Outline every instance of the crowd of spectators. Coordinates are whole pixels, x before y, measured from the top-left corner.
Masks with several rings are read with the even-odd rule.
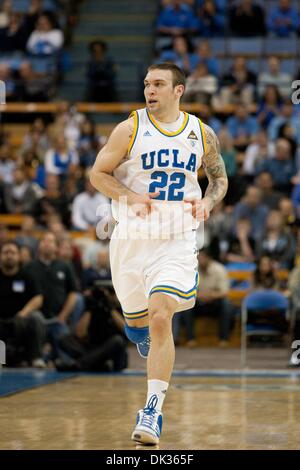
[[[6,82],[6,101],[30,101],[35,102],[48,101],[55,96],[57,86],[67,66],[67,57],[63,48],[66,43],[70,42],[72,27],[76,20],[76,11],[80,0],[25,0],[19,4],[9,0],[3,0],[0,4],[0,79]]]
[[[157,21],[157,30],[160,35],[169,36],[176,36],[179,34],[190,34],[203,37],[221,37],[225,35],[244,37],[263,36],[270,34],[279,37],[288,37],[294,34],[299,34],[300,22],[299,12],[297,7],[297,3],[290,0],[278,0],[277,4],[272,3],[267,0],[266,2],[251,0],[235,0],[231,1],[221,0],[161,0],[160,5],[161,9]]]
[[[231,265],[255,268],[251,287],[278,288],[289,294],[298,313],[295,331],[299,331],[300,318],[299,285],[300,238],[300,109],[291,102],[291,83],[294,77],[283,69],[280,60],[274,55],[268,59],[265,70],[257,73],[242,55],[235,58],[224,74],[217,56],[211,52],[209,38],[212,34],[205,33],[195,48],[191,38],[201,27],[204,32],[225,28],[224,12],[228,3],[220,0],[191,2],[165,1],[158,21],[159,35],[171,35],[173,48],[161,51],[160,61],[172,61],[184,69],[188,77],[184,102],[202,102],[203,109],[199,117],[213,128],[218,136],[229,179],[229,189],[224,201],[215,208],[205,226],[205,249],[199,260],[199,269],[206,281],[201,283],[196,310],[177,316],[174,325],[174,337],[178,342],[180,322],[185,322],[189,344],[195,345],[194,315],[219,313],[219,344],[228,341],[235,312],[227,299],[230,284],[226,268]],[[19,268],[27,272],[10,284],[13,292],[23,292],[21,285],[32,282],[28,296],[23,296],[21,304],[13,307],[14,314],[6,315],[18,318],[16,330],[23,348],[29,331],[37,337],[27,359],[30,364],[42,364],[46,360],[59,359],[58,367],[62,370],[122,368],[126,363],[125,344],[120,329],[117,304],[108,291],[100,290],[99,298],[94,298],[96,281],[109,282],[111,278],[107,242],[95,239],[95,227],[101,216],[95,216],[98,205],[108,206],[109,201],[90,186],[88,174],[97,154],[106,140],[97,134],[95,122],[76,110],[76,106],[61,102],[57,113],[49,122],[37,117],[17,150],[12,147],[9,134],[0,134],[0,212],[25,216],[15,244],[7,244],[10,234],[5,226],[0,227],[1,268],[3,276],[19,275]],[[242,24],[246,15],[254,15],[253,24],[260,27],[259,35],[270,32],[285,37],[295,24],[295,12],[291,23],[288,13],[289,1],[281,1],[278,8],[267,17],[261,4],[245,0],[231,3],[230,12],[230,29],[240,35],[232,25]],[[113,78],[113,65],[106,55],[106,44],[96,40],[90,47],[92,56],[89,65],[89,99],[102,101],[104,96],[110,96],[107,88]],[[108,314],[111,335],[109,365],[100,344],[91,336],[95,305],[100,298],[111,301],[112,308]],[[33,63],[19,61],[18,73],[31,74]],[[0,63],[0,77],[10,76],[12,63]],[[43,14],[37,18],[43,29],[52,22],[52,16]],[[291,271],[287,284],[282,284],[277,276],[280,270]],[[34,56],[34,39],[41,34],[36,31],[27,36]],[[0,327],[7,332],[13,322],[3,318]],[[70,230],[81,231],[84,236],[74,240],[70,235]],[[200,172],[199,181],[204,192],[207,179]],[[38,280],[26,281],[31,272],[39,273]],[[61,30],[53,30],[55,41],[62,39]],[[227,105],[234,105],[233,113],[224,112]],[[33,86],[23,93],[40,93]],[[7,258],[16,257],[13,269]],[[18,321],[28,316],[31,322]],[[52,294],[55,290],[61,294],[60,298]],[[251,22],[246,34],[251,36]],[[46,342],[49,350],[40,346]],[[176,21],[171,24],[172,12]]]

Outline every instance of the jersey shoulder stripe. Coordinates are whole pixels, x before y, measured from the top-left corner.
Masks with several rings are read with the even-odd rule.
[[[134,126],[133,133],[130,140],[127,151],[128,156],[129,155],[134,145],[138,133],[139,123],[139,116],[137,111],[133,111],[130,115],[129,117],[133,117],[134,119]]]

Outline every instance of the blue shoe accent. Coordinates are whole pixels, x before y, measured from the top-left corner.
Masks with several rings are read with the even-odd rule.
[[[142,358],[146,358],[148,357],[149,349],[150,351],[151,339],[149,335],[142,341],[143,342],[137,343],[137,349],[139,353]]]
[[[132,440],[143,444],[154,445],[158,444],[160,436],[162,430],[162,426],[163,420],[162,413],[157,411],[155,407],[156,407],[158,400],[157,395],[152,395],[145,408],[138,411],[136,426],[133,432],[132,436]]]

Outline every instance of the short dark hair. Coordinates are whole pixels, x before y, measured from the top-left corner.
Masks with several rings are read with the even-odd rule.
[[[173,78],[173,87],[180,85],[181,85],[185,86],[186,82],[186,78],[185,74],[182,69],[181,69],[176,65],[170,62],[164,62],[166,63],[162,63],[154,64],[149,67],[148,68],[148,72],[152,70],[170,70],[172,74]]]
[[[107,52],[107,43],[105,41],[101,40],[94,40],[90,42],[88,47],[89,47],[90,52],[93,52],[95,48],[95,46],[100,46],[105,54],[106,50]]]
[[[20,247],[16,241],[14,240],[7,240],[3,242],[0,246],[0,253],[2,253],[4,247],[8,245],[12,245],[16,247],[19,253],[20,251]]]

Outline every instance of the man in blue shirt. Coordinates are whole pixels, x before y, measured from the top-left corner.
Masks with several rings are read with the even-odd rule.
[[[246,191],[244,198],[235,206],[233,216],[233,233],[236,234],[237,221],[242,218],[246,218],[250,220],[251,224],[251,230],[250,235],[253,239],[257,240],[263,235],[265,228],[266,219],[268,214],[268,209],[262,202],[262,198],[261,191],[257,187],[253,186],[249,186]]]
[[[195,16],[192,9],[188,5],[184,4],[179,0],[172,0],[171,4],[163,9],[159,16],[157,23],[157,29],[160,34],[164,35],[173,36],[190,33],[195,33],[199,28],[199,21]]]
[[[250,115],[245,105],[243,104],[238,104],[236,108],[235,115],[229,118],[226,123],[228,131],[234,141],[234,144],[236,148],[242,151],[250,144],[251,138],[259,132],[260,128],[256,118]]]
[[[281,138],[276,140],[276,147],[275,154],[274,158],[271,158],[264,160],[257,170],[257,175],[263,171],[269,172],[272,176],[274,183],[274,187],[278,190],[284,192],[288,194],[291,188],[291,179],[295,174],[296,172],[294,163],[291,157],[291,146],[289,141],[285,139]]]
[[[274,33],[280,37],[287,37],[291,35],[291,33],[296,33],[299,27],[299,16],[297,10],[290,5],[290,0],[279,0],[279,5],[272,10],[270,14],[267,22],[269,31]]]

